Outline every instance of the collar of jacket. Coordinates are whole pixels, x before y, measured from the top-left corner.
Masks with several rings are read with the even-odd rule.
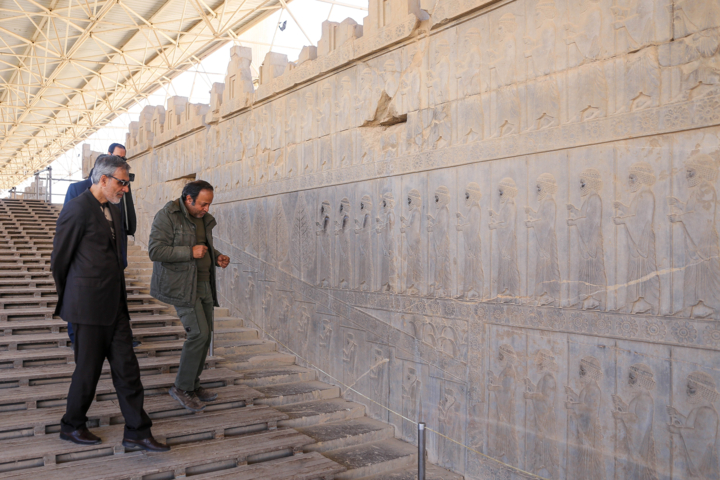
[[[186,207],[180,198],[172,202],[170,209],[170,213],[177,212],[181,212],[190,222],[189,214]],[[206,229],[212,229],[217,223],[214,217],[209,213],[208,213],[203,216],[203,221]]]

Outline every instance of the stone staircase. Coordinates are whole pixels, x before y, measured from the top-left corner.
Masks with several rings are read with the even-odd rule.
[[[38,201],[0,200],[0,332],[0,460],[0,478],[40,478],[49,474],[58,479],[155,479],[188,476],[199,479],[308,479],[319,478],[400,480],[416,478],[417,448],[394,438],[394,427],[366,417],[364,406],[342,399],[339,388],[319,381],[314,370],[296,365],[295,357],[278,351],[276,343],[260,338],[258,330],[246,327],[242,319],[228,317],[228,309],[216,309],[215,356],[209,357],[201,381],[206,388],[212,388],[220,395],[203,413],[191,415],[166,394],[174,379],[185,334],[173,308],[155,301],[148,294],[152,265],[142,248],[131,244],[126,275],[134,338],[143,342],[136,348],[146,394],[146,409],[154,421],[153,434],[174,447],[166,454],[125,453],[121,443],[123,420],[107,369],[98,385],[96,400],[89,412],[89,424],[104,441],[101,445],[84,447],[60,440],[57,434],[74,365],[65,322],[51,315],[57,300],[49,266],[57,208]],[[429,464],[427,479],[455,480],[462,477]]]

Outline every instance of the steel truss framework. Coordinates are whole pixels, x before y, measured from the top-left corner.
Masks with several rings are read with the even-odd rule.
[[[0,4],[0,149],[0,189],[9,189],[31,176],[155,90],[229,41],[237,40],[239,35],[278,9],[287,8],[287,0],[3,0]]]

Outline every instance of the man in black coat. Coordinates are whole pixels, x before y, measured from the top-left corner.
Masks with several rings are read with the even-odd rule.
[[[99,444],[102,440],[87,430],[87,412],[94,399],[97,385],[106,357],[110,365],[113,382],[125,421],[124,446],[129,450],[168,451],[169,447],[156,441],[151,434],[151,421],[143,407],[144,395],[138,362],[132,347],[132,339],[119,237],[122,227],[118,209],[109,205],[119,203],[129,186],[129,164],[119,156],[105,156],[97,160],[92,177],[93,185],[82,194],[65,205],[58,218],[51,260],[51,267],[58,295],[58,302],[55,313],[75,328],[74,356],[76,364],[68,394],[66,412],[61,421],[61,438],[80,444]]]

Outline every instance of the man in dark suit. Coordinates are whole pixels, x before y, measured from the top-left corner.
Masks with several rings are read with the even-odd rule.
[[[127,268],[127,237],[134,234],[136,230],[136,217],[131,189],[128,184],[128,190],[119,204],[121,222],[123,226],[120,245],[124,267]],[[91,187],[92,183],[92,169],[87,179],[79,182],[72,183],[68,188],[65,199],[65,204],[80,195]],[[118,143],[112,143],[108,150],[108,155],[114,155],[125,158],[126,150],[124,146]],[[72,325],[68,323],[68,336],[73,344],[75,340]]]
[[[152,422],[143,408],[144,394],[138,362],[132,347],[132,339],[119,237],[122,227],[118,210],[110,205],[117,205],[128,190],[129,180],[129,164],[118,156],[104,156],[97,160],[92,176],[93,185],[88,190],[66,204],[58,217],[51,261],[51,267],[58,295],[58,302],[55,313],[75,328],[74,356],[76,364],[68,394],[66,412],[61,421],[61,438],[80,444],[99,444],[102,440],[87,430],[87,412],[94,399],[97,385],[106,357],[109,361],[113,381],[125,422],[123,445],[129,450],[167,451],[169,447],[156,441],[151,434]]]

